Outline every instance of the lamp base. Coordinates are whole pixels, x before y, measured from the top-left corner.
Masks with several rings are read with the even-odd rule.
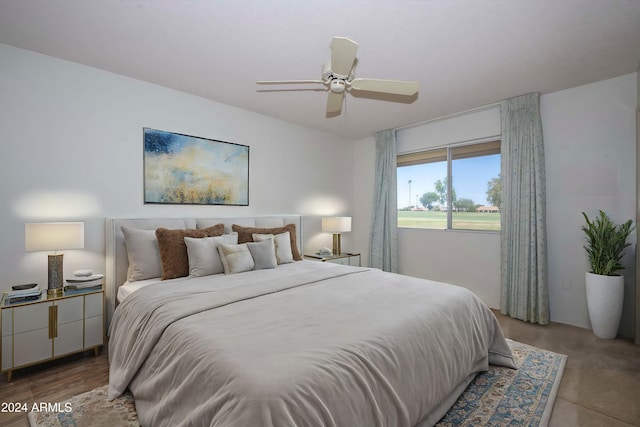
[[[333,254],[338,256],[341,252],[341,234],[337,233],[333,233]]]
[[[63,294],[63,254],[55,254],[51,255],[48,255],[48,284],[47,295],[54,295],[58,296]]]
[[[62,296],[63,294],[63,288],[57,288],[55,289],[47,289],[47,295],[50,296]]]

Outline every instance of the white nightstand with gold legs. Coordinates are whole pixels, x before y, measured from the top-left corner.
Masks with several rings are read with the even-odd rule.
[[[104,343],[104,288],[100,287],[81,290],[69,290],[58,296],[48,295],[45,290],[38,300],[13,303],[8,303],[5,293],[0,302],[0,327],[2,334],[0,345],[0,371],[7,373],[7,379],[10,383],[13,370],[84,351],[93,349],[96,357]]]
[[[318,254],[305,254],[304,257],[311,260],[315,260],[325,262],[330,262],[345,265],[361,266],[361,257],[360,253],[343,253],[337,254],[322,255]]]

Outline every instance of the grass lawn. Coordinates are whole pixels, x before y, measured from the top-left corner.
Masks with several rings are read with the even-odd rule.
[[[452,217],[452,225],[454,229],[478,230],[487,230],[500,231],[500,215],[495,213],[459,212],[453,212]],[[425,228],[446,229],[447,221],[447,212],[425,211],[398,211],[398,226],[412,228]]]

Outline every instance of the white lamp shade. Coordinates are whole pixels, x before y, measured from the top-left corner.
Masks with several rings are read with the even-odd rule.
[[[351,232],[351,217],[322,217],[322,231],[327,232],[339,233],[344,232]]]
[[[56,223],[33,223],[25,224],[25,251],[29,252],[36,251],[52,251],[70,249],[84,249],[84,222],[58,222]]]

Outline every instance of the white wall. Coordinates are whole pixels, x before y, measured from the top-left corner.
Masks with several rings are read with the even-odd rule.
[[[0,44],[0,139],[2,146],[0,157],[0,225],[0,270],[2,274],[0,291],[9,290],[12,284],[34,281],[46,287],[46,253],[24,253],[24,223],[75,219],[85,222],[85,250],[65,251],[65,272],[84,267],[104,272],[104,218],[109,217],[132,217],[227,216],[288,213],[311,215],[305,229],[307,247],[331,246],[331,235],[321,233],[317,215],[338,215],[351,213],[352,187],[343,184],[352,180],[353,150],[351,144],[334,136],[179,92],[92,68]],[[142,127],[148,127],[243,144],[250,146],[250,203],[249,207],[143,205]]]
[[[635,217],[636,192],[635,188],[636,162],[635,111],[637,99],[637,82],[635,73],[616,78],[541,96],[541,111],[545,144],[547,183],[547,209],[550,307],[552,320],[589,328],[584,278],[588,265],[584,249],[585,239],[581,227],[584,223],[581,211],[592,217],[601,208],[619,223]],[[625,302],[621,332],[624,336],[633,336],[635,281],[634,245],[627,250],[623,263],[628,267],[625,271]],[[635,233],[630,240],[635,244]]]
[[[352,221],[351,246],[342,246],[348,250],[361,253],[362,263],[363,266],[369,266],[369,238],[373,214],[374,194],[375,150],[375,141],[373,137],[369,137],[353,142],[354,157],[353,178],[353,204],[354,208]]]
[[[589,328],[584,282],[584,275],[587,265],[581,228],[583,221],[580,211],[593,213],[600,209],[606,210],[615,220],[620,221],[635,217],[636,193],[635,189],[636,161],[635,110],[637,99],[637,73],[541,96],[541,108],[547,167],[547,212],[550,306],[552,321]],[[401,273],[462,285],[474,291],[491,307],[499,308],[500,266],[499,234],[495,233],[407,229],[399,229],[399,268]],[[435,121],[400,132],[398,136],[398,153],[420,149],[402,140],[408,134],[419,135],[424,147],[428,147],[482,138],[499,132],[499,117],[491,110]],[[370,223],[371,200],[358,194],[373,191],[375,144],[371,138],[354,142],[355,180],[358,184],[354,191],[355,202],[354,220]],[[625,258],[626,270],[625,309],[621,333],[632,336],[635,264],[633,251],[628,251]],[[368,228],[356,236],[358,245],[364,248],[368,243]]]

